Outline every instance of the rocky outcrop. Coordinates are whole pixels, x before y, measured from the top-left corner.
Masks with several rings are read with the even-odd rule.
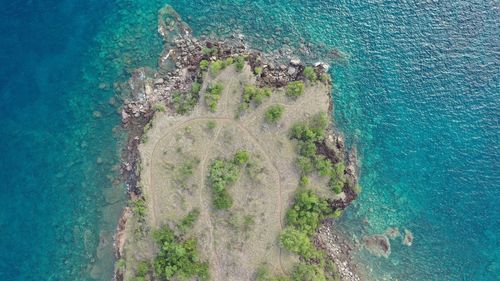
[[[363,237],[363,241],[364,245],[368,251],[377,256],[382,256],[387,258],[390,255],[391,251],[391,247],[390,242],[387,236],[383,235],[373,235],[371,236],[367,236]]]

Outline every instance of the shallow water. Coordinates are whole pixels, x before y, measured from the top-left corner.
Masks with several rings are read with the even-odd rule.
[[[192,27],[196,34],[226,34],[240,30],[256,48],[268,51],[287,45],[308,61],[323,60],[331,64],[334,81],[335,118],[350,145],[358,148],[362,162],[362,196],[346,213],[342,230],[355,241],[364,235],[382,233],[389,227],[408,228],[415,234],[412,247],[403,246],[400,238],[392,241],[392,255],[388,258],[376,258],[362,250],[355,255],[376,279],[401,280],[495,280],[500,273],[499,224],[499,118],[498,5],[493,1],[292,1],[225,1],[224,5],[210,1],[168,1]],[[0,118],[3,123],[0,170],[3,210],[0,214],[0,280],[89,280],[91,275],[98,280],[109,280],[111,272],[109,241],[120,209],[124,205],[123,185],[113,185],[122,133],[114,127],[120,123],[113,100],[113,82],[127,77],[130,69],[140,65],[155,65],[161,42],[156,34],[156,11],[166,2],[162,1],[67,1],[8,1],[0,11],[0,63]],[[100,235],[108,243],[97,256]]]

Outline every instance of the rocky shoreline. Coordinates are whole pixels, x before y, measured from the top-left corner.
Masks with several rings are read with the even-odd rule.
[[[135,71],[126,86],[129,90],[126,94],[129,98],[125,100],[121,113],[123,126],[128,133],[128,140],[122,152],[121,173],[126,184],[130,198],[134,200],[142,197],[139,185],[140,177],[140,158],[138,149],[145,127],[151,120],[159,106],[169,114],[175,114],[172,104],[172,92],[189,92],[193,82],[201,78],[200,61],[205,60],[211,62],[232,57],[245,56],[247,62],[255,73],[260,72],[256,79],[260,85],[275,88],[286,86],[288,82],[305,79],[304,74],[305,65],[298,59],[292,57],[288,54],[266,55],[253,50],[245,43],[243,35],[234,35],[224,40],[203,37],[199,39],[195,38],[189,28],[172,8],[168,6],[158,12],[158,31],[164,41],[164,49],[159,58],[158,69],[140,68]],[[345,197],[329,201],[333,208],[345,209],[357,196],[356,192],[358,173],[358,167],[355,151],[345,152],[342,136],[332,130],[324,143],[318,145],[318,152],[334,162],[343,159],[346,163],[346,175],[347,182],[344,188]],[[361,280],[349,254],[352,249],[346,242],[334,233],[334,222],[326,221],[318,231],[316,241],[317,246],[325,250],[336,264],[343,280],[356,281]],[[114,244],[116,258],[121,259],[125,238],[124,231],[127,220],[131,215],[131,208],[126,206],[117,228]],[[326,75],[328,64],[319,62],[314,65],[314,70],[319,77]],[[123,276],[116,269],[114,280],[123,280]],[[333,111],[333,100],[329,109]],[[324,83],[331,83],[327,79]]]

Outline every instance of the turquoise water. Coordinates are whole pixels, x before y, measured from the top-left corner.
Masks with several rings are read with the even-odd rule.
[[[382,233],[389,227],[407,228],[415,234],[412,247],[403,246],[400,239],[392,240],[392,253],[388,259],[373,257],[364,250],[354,253],[374,279],[403,280],[496,280],[500,270],[499,225],[499,116],[499,10],[495,1],[297,1],[195,1],[168,1],[192,27],[196,34],[226,34],[239,29],[256,48],[269,51],[287,45],[309,61],[323,60],[332,64],[331,73],[334,79],[335,118],[350,145],[358,149],[362,163],[362,194],[343,219],[342,229],[354,242],[364,235]],[[129,70],[140,65],[155,65],[161,42],[155,33],[156,11],[165,1],[67,1],[6,1],[0,11],[0,63],[0,118],[2,122],[0,176],[2,187],[0,222],[0,280],[110,280],[110,242],[116,219],[124,202],[123,187],[115,181],[119,147],[125,136],[116,127],[120,121],[115,112],[120,103],[112,82],[126,79]]]

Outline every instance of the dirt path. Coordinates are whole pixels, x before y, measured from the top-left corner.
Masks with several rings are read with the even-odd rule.
[[[217,278],[214,280],[220,280],[219,260],[219,256],[216,248],[214,244],[214,237],[213,233],[214,229],[213,224],[212,217],[210,214],[210,203],[205,202],[203,199],[203,191],[206,186],[205,182],[206,176],[206,164],[210,152],[215,144],[221,131],[222,131],[222,126],[217,131],[214,137],[210,143],[209,148],[205,152],[204,156],[200,164],[201,172],[200,187],[199,198],[200,204],[203,209],[200,213],[199,221],[207,221],[209,230],[210,243],[212,262],[216,264],[216,268],[213,269],[216,273]]]

